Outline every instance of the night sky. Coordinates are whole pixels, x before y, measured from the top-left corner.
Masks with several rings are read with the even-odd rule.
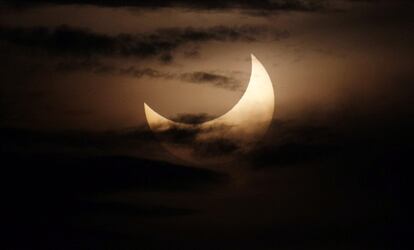
[[[409,249],[411,227],[407,202],[410,198],[414,117],[414,4],[408,0],[271,0],[257,1],[239,0],[145,1],[86,0],[0,1],[0,120],[2,195],[4,241],[0,242],[0,249],[259,249]],[[245,92],[251,72],[251,52],[264,65],[272,81],[275,94],[275,110],[269,130],[251,152],[241,154],[231,161],[203,164],[194,164],[169,153],[148,126],[143,109],[144,101],[160,114],[174,121],[197,124],[219,117],[233,107]],[[225,140],[206,147],[205,155],[228,154],[230,143]],[[171,136],[192,145],[196,134],[171,131]]]

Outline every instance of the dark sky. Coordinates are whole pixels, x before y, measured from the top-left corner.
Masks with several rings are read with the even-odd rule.
[[[5,195],[2,203],[5,208],[7,235],[3,249],[407,249],[409,228],[407,203],[412,161],[412,144],[414,76],[414,18],[412,1],[363,0],[185,1],[106,1],[47,0],[43,1],[0,1],[0,104],[1,164]],[[196,166],[170,155],[147,126],[143,108],[144,101],[171,120],[197,123],[214,118],[226,112],[239,100],[247,85],[250,73],[250,53],[254,53],[269,73],[275,92],[275,111],[270,129],[253,151],[230,162]],[[174,136],[191,144],[195,135],[172,131]],[[208,149],[225,153],[224,142]]]

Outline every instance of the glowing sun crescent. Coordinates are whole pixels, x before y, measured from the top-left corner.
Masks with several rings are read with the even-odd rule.
[[[265,68],[253,54],[251,54],[252,67],[250,80],[245,92],[239,101],[228,112],[217,118],[197,125],[200,131],[207,131],[198,135],[197,139],[201,141],[207,138],[218,138],[228,140],[236,140],[238,144],[242,146],[244,152],[250,150],[257,141],[262,138],[268,129],[273,117],[274,109],[274,92],[271,80]],[[182,123],[172,121],[157,113],[148,105],[144,102],[144,108],[147,121],[151,130],[156,133],[160,133],[172,128],[190,129],[193,125]],[[191,149],[181,150],[176,149],[173,145],[166,144],[167,149],[174,154],[182,158],[189,160],[195,160],[189,156]],[[227,128],[225,133],[214,129],[224,126]]]

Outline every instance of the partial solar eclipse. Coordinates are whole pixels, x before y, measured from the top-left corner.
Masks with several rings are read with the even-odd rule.
[[[249,83],[245,92],[235,106],[226,113],[215,119],[199,124],[189,124],[172,121],[159,114],[148,105],[144,103],[145,114],[149,127],[155,134],[160,136],[162,143],[170,153],[184,160],[199,164],[215,162],[225,160],[232,158],[237,154],[242,154],[248,152],[264,135],[268,129],[273,117],[274,109],[274,94],[272,82],[265,68],[253,54],[251,54],[252,69]]]

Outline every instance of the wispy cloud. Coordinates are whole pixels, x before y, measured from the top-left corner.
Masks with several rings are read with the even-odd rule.
[[[180,28],[159,29],[152,32],[144,33],[111,35],[99,33],[84,29],[67,26],[60,26],[55,28],[41,27],[18,28],[0,27],[0,40],[9,43],[36,51],[44,51],[52,55],[61,56],[81,57],[102,56],[135,57],[136,59],[157,57],[162,62],[167,63],[173,60],[173,52],[185,45],[192,44],[199,44],[212,41],[227,42],[233,42],[238,41],[245,42],[249,42],[261,40],[278,40],[288,36],[288,32],[284,30],[272,29],[262,26],[240,26],[236,27],[218,26],[206,28],[194,28],[190,27]]]
[[[6,0],[5,3],[10,6],[23,8],[27,8],[42,5],[55,5],[57,4],[62,5],[67,4],[104,6],[107,7],[132,7],[146,9],[153,9],[171,7],[191,9],[202,10],[214,10],[243,9],[262,11],[317,11],[326,8],[328,0],[265,0],[261,1],[247,0],[196,0],[192,1],[182,0],[160,0],[150,1],[128,0],[119,1],[107,0],[88,0],[84,1],[78,0],[24,0],[14,1]]]
[[[124,76],[128,76],[136,78],[148,77],[149,78],[159,78],[169,80],[177,80],[188,83],[197,84],[204,84],[231,90],[238,90],[241,85],[240,77],[236,77],[234,73],[227,74],[214,72],[199,71],[179,73],[165,72],[151,68],[138,68],[134,66],[129,66],[120,68],[114,65],[104,64],[97,60],[87,59],[85,60],[68,60],[61,62],[56,65],[56,70],[62,72],[89,72],[95,74],[106,74]]]

